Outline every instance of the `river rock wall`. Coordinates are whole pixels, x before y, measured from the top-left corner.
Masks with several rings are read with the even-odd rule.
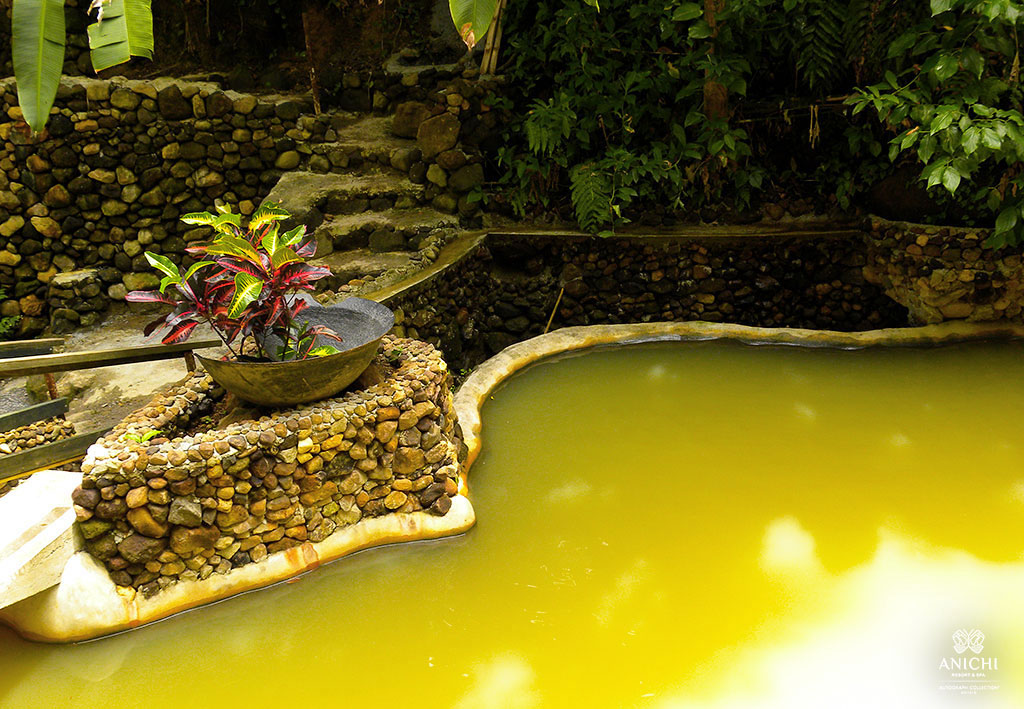
[[[147,249],[187,264],[186,245],[206,232],[179,222],[181,214],[211,209],[215,200],[233,205],[244,214],[250,214],[286,172],[301,171],[317,174],[357,172],[370,168],[406,174],[412,182],[423,185],[424,199],[446,212],[470,215],[478,210],[469,196],[483,181],[481,144],[497,134],[498,119],[486,100],[496,83],[462,76],[471,69],[456,65],[442,70],[427,67],[382,74],[378,82],[354,75],[346,79],[350,96],[367,95],[370,109],[383,113],[394,111],[393,132],[417,139],[407,147],[382,150],[339,142],[339,134],[360,118],[346,111],[314,115],[309,97],[244,94],[222,90],[218,84],[164,79],[147,80],[63,78],[46,131],[32,137],[22,119],[13,77],[0,81],[0,286],[6,290],[5,312],[22,314],[19,337],[30,337],[50,325],[59,333],[95,322],[106,308],[98,301],[88,305],[52,304],[46,288],[56,274],[94,269],[101,282],[100,301],[120,301],[127,291],[154,287],[159,280],[142,255]],[[363,211],[372,208],[368,200],[353,200]]]
[[[867,255],[857,232],[840,236],[713,238],[658,237],[610,239],[562,236],[488,235],[474,251],[444,271],[386,301],[396,312],[396,332],[429,340],[441,348],[453,369],[469,369],[508,345],[543,332],[550,318],[550,327],[635,322],[699,320],[771,327],[823,328],[848,331],[907,325],[907,311],[862,277]]]
[[[451,376],[439,352],[427,343],[386,336],[375,364],[382,380],[335,398],[293,409],[266,411],[245,409],[230,415],[235,421],[214,430],[186,435],[179,432],[209,414],[225,395],[204,372],[194,373],[181,385],[156,396],[150,404],[127,418],[90,449],[82,465],[83,481],[72,497],[86,549],[106,565],[115,583],[152,594],[180,579],[204,579],[309,541],[321,541],[337,529],[368,517],[425,510],[438,515],[446,514],[458,489],[457,454],[460,441],[452,405]],[[159,437],[140,441],[151,431],[161,431]]]
[[[1024,303],[1024,268],[1019,248],[988,249],[982,246],[991,230],[931,226],[874,219],[867,242],[869,260],[864,272],[867,279],[884,289],[888,296],[908,309],[912,324],[929,324],[958,319],[978,322],[1004,320],[1021,323]]]

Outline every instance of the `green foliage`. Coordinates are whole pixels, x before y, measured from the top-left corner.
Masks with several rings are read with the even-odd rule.
[[[142,434],[132,433],[125,433],[123,436],[124,439],[138,443],[144,443],[157,436],[163,434],[163,431],[159,429],[151,429]]]
[[[101,18],[88,27],[88,31],[91,59],[94,70],[98,71],[127,62],[134,56],[152,59],[154,46],[152,13],[149,0],[105,0]]]
[[[4,317],[0,317],[0,339],[10,339],[10,335],[14,333],[15,329],[20,321],[20,316],[6,316]],[[6,297],[6,291],[2,288],[0,288],[0,302]]]
[[[922,167],[921,178],[930,189],[946,192],[995,217],[995,232],[988,245],[1024,244],[1024,179],[1021,168],[1024,158],[1024,123],[1017,30],[1024,13],[1024,5],[1016,0],[930,0],[932,14],[891,42],[887,55],[893,65],[882,82],[857,91],[850,100],[855,114],[870,108],[896,136],[890,142],[889,159],[916,159]]]
[[[497,157],[506,170],[504,199],[519,213],[556,205],[567,190],[578,220],[588,230],[597,231],[627,220],[626,211],[635,202],[658,202],[671,208],[681,205],[687,195],[720,195],[726,186],[741,204],[748,201],[761,176],[751,176],[742,163],[750,152],[745,131],[723,120],[709,121],[703,114],[703,78],[710,77],[738,96],[744,94],[749,66],[745,58],[725,52],[709,53],[711,31],[697,2],[660,4],[607,0],[598,9],[584,0],[560,2],[541,2],[538,7],[510,4],[507,35],[512,41],[514,102],[526,107]]]
[[[64,0],[14,0],[12,11],[12,58],[17,84],[19,103],[26,121],[34,131],[42,130],[48,119],[49,112],[55,99],[62,71],[65,47],[65,29]]]

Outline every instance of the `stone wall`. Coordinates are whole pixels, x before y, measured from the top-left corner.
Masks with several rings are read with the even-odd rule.
[[[606,239],[562,236],[490,235],[475,250],[442,273],[385,301],[396,311],[396,332],[429,340],[441,348],[453,369],[467,369],[512,343],[541,333],[554,311],[551,327],[657,321],[700,320],[772,327],[825,328],[846,331],[906,325],[906,311],[863,277],[864,245],[855,233],[841,236],[714,238],[659,237]]]
[[[75,435],[74,425],[61,417],[55,417],[36,422],[5,431],[0,431],[0,467],[2,467],[3,457]],[[21,478],[0,483],[0,498],[23,480]]]
[[[867,279],[883,288],[888,296],[908,309],[911,324],[928,324],[957,319],[972,321],[1006,320],[1021,323],[1024,303],[1024,268],[1019,248],[990,249],[982,247],[991,230],[928,226],[875,219],[872,223],[868,243],[869,261],[864,273]]]
[[[340,527],[383,514],[428,510],[437,515],[446,514],[458,489],[457,452],[459,441],[452,405],[451,377],[438,351],[426,343],[386,336],[375,364],[383,379],[377,383],[299,408],[270,411],[243,408],[228,414],[233,422],[203,433],[182,434],[184,428],[208,415],[224,395],[206,374],[198,372],[122,422],[91,448],[83,464],[83,483],[72,496],[87,550],[106,564],[115,583],[151,594],[179,579],[202,579],[261,559],[306,541],[320,542]],[[154,429],[171,436],[135,441]]]
[[[63,78],[47,129],[37,137],[30,136],[19,109],[13,78],[0,81],[0,286],[7,290],[6,311],[22,313],[20,337],[32,336],[51,323],[47,285],[56,274],[94,268],[101,281],[103,299],[120,300],[128,290],[154,287],[158,280],[142,254],[147,249],[186,263],[185,246],[205,233],[180,222],[181,214],[210,209],[216,200],[235,205],[244,215],[252,212],[286,172],[341,173],[365,170],[367,164],[406,175],[422,187],[422,199],[450,213],[471,214],[478,210],[466,197],[483,179],[481,140],[496,133],[496,118],[482,99],[490,89],[462,77],[461,66],[440,73],[437,69],[391,75],[376,85],[389,91],[383,101],[372,101],[375,89],[364,88],[358,76],[350,79],[382,112],[405,106],[395,118],[396,132],[420,138],[402,150],[379,144],[355,145],[339,143],[339,134],[360,118],[348,112],[314,114],[308,97],[257,96],[222,90],[217,84],[164,79],[145,81]],[[55,329],[62,332],[78,324],[69,311]],[[346,207],[372,208],[368,200],[354,199]],[[83,312],[103,312],[101,306]]]

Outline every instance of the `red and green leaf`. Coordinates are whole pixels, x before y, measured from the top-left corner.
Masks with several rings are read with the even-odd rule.
[[[257,278],[245,273],[237,273],[235,277],[235,292],[228,310],[228,318],[237,318],[252,302],[256,300],[262,291],[264,283],[261,279]]]
[[[161,341],[165,344],[176,344],[186,341],[198,324],[195,320],[187,320],[178,323],[172,327],[168,333]]]

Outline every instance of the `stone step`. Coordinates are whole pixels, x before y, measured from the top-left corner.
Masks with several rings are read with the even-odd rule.
[[[368,211],[356,214],[328,215],[315,232],[318,240],[323,246],[321,253],[325,253],[328,242],[334,250],[339,250],[368,247],[381,251],[393,246],[400,248],[417,248],[417,238],[439,228],[456,228],[459,224],[458,217],[429,208],[418,207],[409,209],[390,209],[382,211]]]
[[[332,253],[322,258],[318,258],[315,263],[329,267],[333,274],[318,284],[318,288],[336,289],[356,279],[374,278],[384,273],[398,269],[404,270],[413,265],[415,254],[404,251],[396,251],[377,253],[367,249],[356,249]]]
[[[378,164],[386,167],[394,167],[402,172],[407,172],[416,145],[414,140],[394,136],[391,132],[392,116],[367,116],[336,130],[337,136],[335,141],[312,145],[313,154],[308,161],[310,171],[321,173],[332,172],[336,173],[358,171],[367,165]],[[397,164],[392,165],[392,155],[398,152]]]
[[[267,196],[265,201],[280,203],[293,217],[284,225],[305,224],[309,230],[315,230],[323,223],[325,214],[356,214],[371,209],[379,210],[412,208],[424,201],[425,186],[411,182],[408,178],[390,171],[376,171],[361,174],[323,174],[299,171],[285,173]]]

